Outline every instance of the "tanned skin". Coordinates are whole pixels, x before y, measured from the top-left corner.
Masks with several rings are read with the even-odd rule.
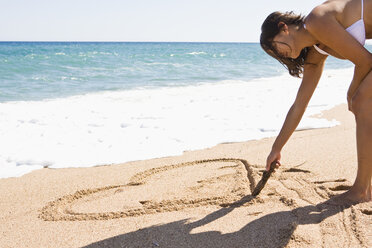
[[[294,58],[298,57],[302,49],[306,47],[311,47],[306,60],[301,86],[298,91],[296,99],[289,111],[281,130],[274,143],[267,159],[267,170],[272,162],[277,161],[277,169],[280,165],[281,150],[296,128],[320,79],[327,56],[319,53],[312,47],[315,43],[323,50],[338,58],[350,60],[355,66],[354,75],[347,93],[348,108],[354,114],[356,123],[357,148],[358,164],[357,175],[353,186],[346,192],[331,199],[334,204],[341,205],[372,201],[371,183],[372,171],[372,54],[345,30],[361,18],[361,0],[329,0],[314,8],[305,19],[306,28],[280,23],[282,27],[280,32],[273,40],[276,50],[283,56]],[[364,0],[364,13],[363,17],[366,31],[366,39],[372,39],[372,0]]]

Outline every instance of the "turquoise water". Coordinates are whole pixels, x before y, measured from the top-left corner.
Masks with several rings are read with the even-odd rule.
[[[153,43],[129,42],[115,43],[93,42],[0,42],[0,102],[36,100],[71,96],[95,92],[124,90],[138,88],[170,87],[219,82],[223,80],[247,80],[275,76],[286,73],[284,68],[276,61],[264,53],[259,44],[251,43]],[[352,66],[349,62],[329,58],[327,62],[327,68],[344,68]]]

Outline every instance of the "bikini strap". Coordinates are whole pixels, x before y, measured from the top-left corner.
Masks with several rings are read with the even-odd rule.
[[[363,19],[363,2],[365,1],[361,0],[361,19]]]
[[[312,46],[321,54],[326,55],[330,55],[330,54],[321,49],[315,44]]]

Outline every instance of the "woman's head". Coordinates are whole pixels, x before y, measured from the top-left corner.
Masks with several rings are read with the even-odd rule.
[[[279,12],[274,12],[268,16],[262,25],[261,30],[262,31],[260,39],[261,46],[268,54],[276,59],[286,67],[291,75],[298,77],[302,74],[308,48],[301,49],[296,46],[293,37],[294,30],[301,27],[304,22],[304,17],[300,15],[296,15],[292,12],[287,12],[283,13]]]

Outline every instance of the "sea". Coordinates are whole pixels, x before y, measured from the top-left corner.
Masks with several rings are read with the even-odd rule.
[[[301,79],[291,77],[280,63],[266,54],[257,43],[199,43],[177,42],[0,42],[0,178],[18,177],[37,169],[46,168],[87,167],[178,155],[186,151],[208,148],[221,143],[254,140],[277,135],[295,98]],[[297,130],[332,127],[340,123],[336,120],[325,120],[318,116],[322,112],[346,101],[346,93],[353,75],[353,65],[347,61],[328,58],[323,75]],[[267,154],[261,154],[265,159]]]

